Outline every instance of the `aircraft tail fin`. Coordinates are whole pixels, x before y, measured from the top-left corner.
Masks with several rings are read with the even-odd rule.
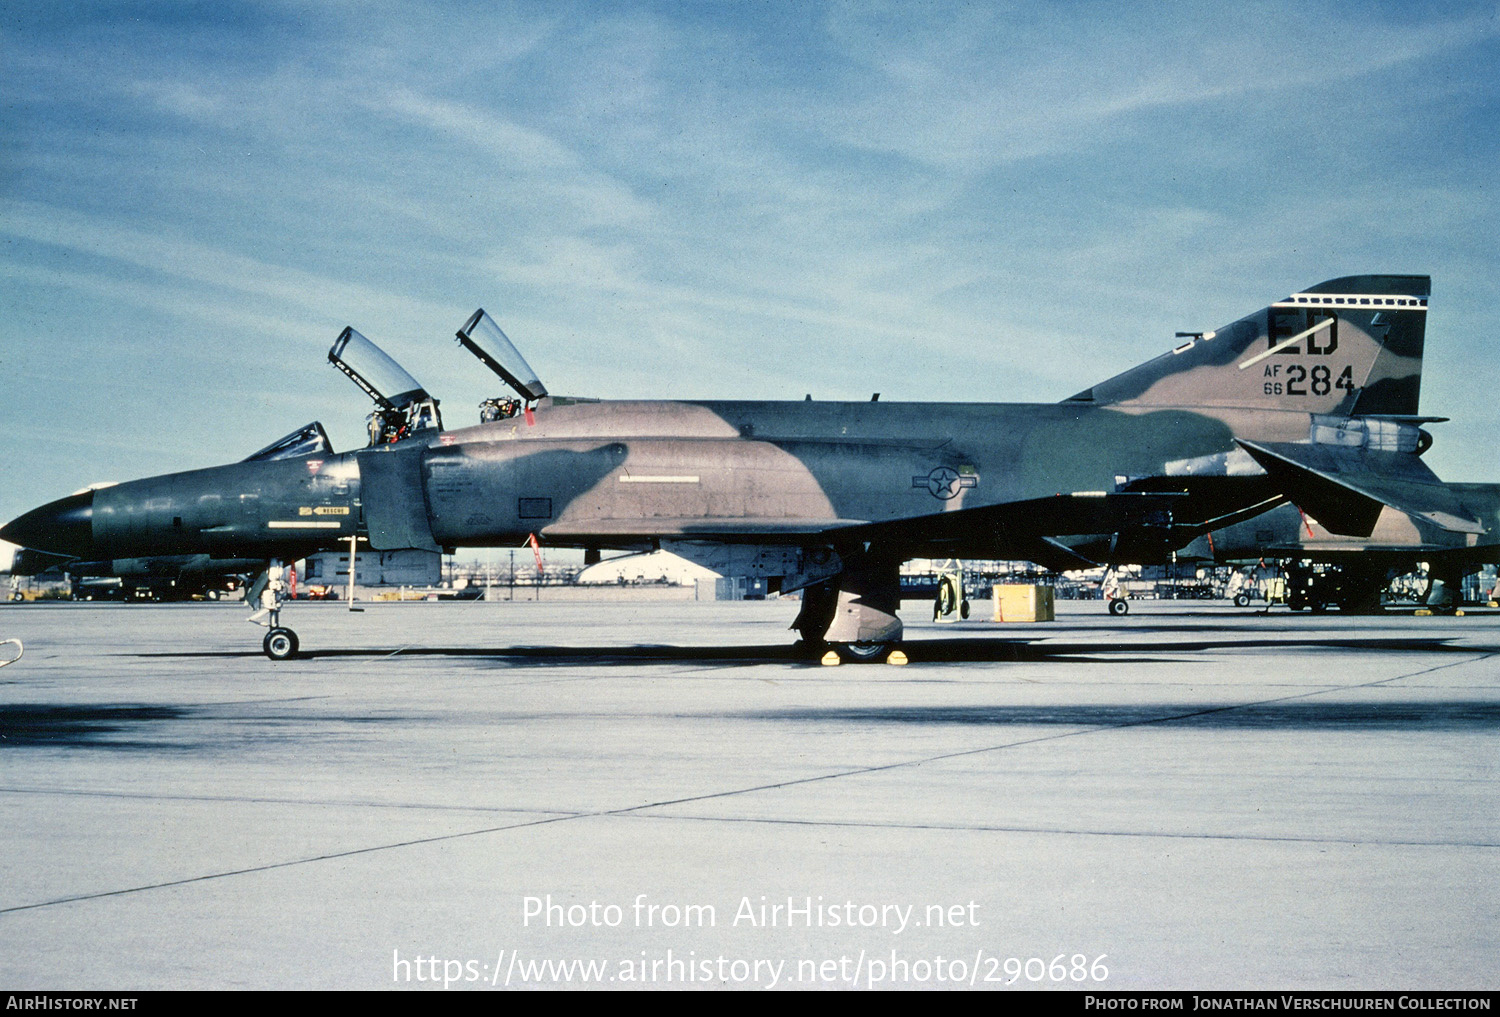
[[[1303,290],[1215,331],[1180,335],[1185,341],[1171,351],[1081,392],[1067,400],[1109,405],[1159,407],[1224,407],[1292,410],[1338,416],[1363,415],[1416,416],[1430,282],[1429,276],[1365,275],[1333,279]]]

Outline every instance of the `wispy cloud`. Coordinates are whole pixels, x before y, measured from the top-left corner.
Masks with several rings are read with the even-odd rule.
[[[113,223],[106,219],[33,202],[9,201],[0,204],[0,234],[89,255],[160,274],[176,288],[190,282],[260,298],[279,308],[304,310],[314,320],[327,321],[357,313],[379,316],[438,316],[445,308],[439,305],[424,305],[405,297],[246,257],[224,248]],[[170,303],[173,308],[192,307],[174,296]],[[76,283],[85,274],[74,270],[66,275]],[[101,267],[97,277],[107,281],[110,270]],[[135,286],[140,293],[149,293],[149,287]],[[117,284],[109,288],[117,296],[121,287]],[[289,319],[265,319],[282,325]]]
[[[1276,102],[1276,95],[1302,97],[1323,87],[1495,40],[1500,26],[1492,9],[1398,22],[1371,17],[1369,12],[1253,3],[1233,6],[1171,5],[1111,8],[1094,17],[1068,17],[1078,10],[1027,6],[996,14],[965,6],[957,17],[932,17],[933,8],[843,7],[829,19],[830,30],[860,72],[849,76],[819,121],[848,145],[896,154],[914,161],[973,171],[1052,153],[1087,149],[1098,133],[1142,113],[1233,101]]]

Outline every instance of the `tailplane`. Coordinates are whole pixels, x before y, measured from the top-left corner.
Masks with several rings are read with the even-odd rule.
[[[1366,275],[1334,279],[1303,290],[1213,332],[1180,336],[1186,340],[1172,351],[1096,385],[1068,400],[1126,407],[1224,407],[1291,410],[1335,416],[1366,415],[1412,416],[1417,414],[1430,276]]]

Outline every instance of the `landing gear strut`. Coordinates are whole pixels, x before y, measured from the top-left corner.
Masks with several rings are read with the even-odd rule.
[[[254,623],[268,626],[269,630],[263,640],[263,651],[271,660],[285,660],[296,654],[299,647],[298,638],[294,632],[280,624],[280,610],[287,587],[280,564],[271,561],[267,568],[246,591],[246,602],[260,605],[259,609],[246,620]]]
[[[801,609],[790,627],[800,633],[804,645],[811,650],[821,650],[826,646],[825,635],[831,625],[838,600],[838,589],[836,580],[830,580],[807,587],[802,591]]]

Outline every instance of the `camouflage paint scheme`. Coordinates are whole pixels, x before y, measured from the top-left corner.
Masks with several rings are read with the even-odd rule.
[[[1178,553],[1179,560],[1240,564],[1277,559],[1338,566],[1338,587],[1329,603],[1349,610],[1378,608],[1380,594],[1393,578],[1414,572],[1424,562],[1436,584],[1429,605],[1447,604],[1463,576],[1487,564],[1500,563],[1500,484],[1454,483],[1446,485],[1466,511],[1483,525],[1479,532],[1455,532],[1418,515],[1385,506],[1368,537],[1354,537],[1334,533],[1293,504],[1285,504],[1250,520],[1204,534]]]
[[[1437,483],[1413,452],[1334,449],[1309,466],[1301,460],[1320,425],[1371,416],[1410,447],[1417,444],[1417,405],[1429,282],[1425,276],[1355,276],[1314,286],[1056,404],[688,401],[629,402],[543,397],[531,414],[337,455],[327,451],[156,477],[60,499],[11,522],[0,535],[23,546],[94,559],[195,553],[290,560],[360,535],[376,549],[514,546],[535,533],[545,543],[594,549],[666,546],[680,553],[728,553],[750,574],[768,575],[781,590],[808,589],[797,625],[806,639],[877,650],[899,638],[897,567],[907,557],[1021,558],[1067,568],[1182,546],[1196,536],[1273,506],[1297,483],[1325,484],[1328,471],[1363,470],[1377,456],[1395,457],[1407,486]],[[1270,457],[1272,469],[1251,462],[1247,451]]]

